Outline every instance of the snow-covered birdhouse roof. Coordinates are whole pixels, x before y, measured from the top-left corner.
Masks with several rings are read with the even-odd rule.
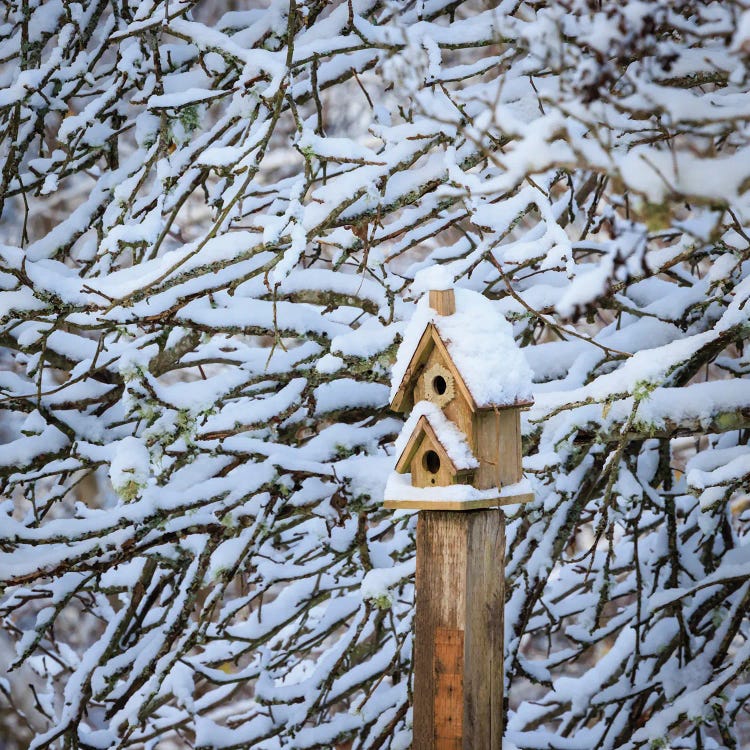
[[[411,461],[425,436],[442,449],[444,456],[451,464],[455,472],[471,471],[479,466],[464,435],[443,413],[435,404],[427,401],[420,401],[413,409],[396,443],[396,471],[400,473],[409,473]]]
[[[396,411],[404,411],[409,408],[411,391],[422,367],[435,347],[443,352],[452,367],[460,389],[473,409],[479,409],[530,404],[532,399],[532,373],[523,353],[514,341],[511,326],[491,301],[478,292],[464,289],[455,289],[455,313],[441,314],[430,306],[429,294],[425,294],[418,303],[415,314],[407,325],[392,373],[391,408]]]

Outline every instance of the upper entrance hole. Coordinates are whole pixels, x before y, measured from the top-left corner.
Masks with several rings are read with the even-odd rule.
[[[438,375],[433,378],[432,382],[432,386],[434,390],[438,395],[442,395],[446,392],[447,388],[447,383],[445,379],[442,375]]]

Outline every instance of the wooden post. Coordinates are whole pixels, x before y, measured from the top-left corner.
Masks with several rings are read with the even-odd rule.
[[[503,689],[504,515],[500,509],[461,511],[419,511],[417,534],[415,669],[414,695],[413,750],[502,750]]]

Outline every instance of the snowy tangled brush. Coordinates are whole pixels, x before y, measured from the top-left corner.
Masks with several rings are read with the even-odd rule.
[[[408,748],[415,517],[383,511],[380,501],[401,423],[386,410],[395,352],[430,268],[483,296],[507,320],[535,375],[534,404],[524,423],[525,463],[537,500],[509,513],[506,630],[507,743],[525,749],[737,748],[747,746],[750,471],[750,319],[750,16],[740,0],[497,2],[298,0],[238,3],[183,0],[8,0],[0,21],[0,748],[361,748]]]

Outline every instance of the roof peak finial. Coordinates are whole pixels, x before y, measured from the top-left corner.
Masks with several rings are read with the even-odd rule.
[[[447,289],[431,289],[429,292],[429,306],[440,315],[448,316],[456,313],[456,307],[454,290],[451,288]]]

